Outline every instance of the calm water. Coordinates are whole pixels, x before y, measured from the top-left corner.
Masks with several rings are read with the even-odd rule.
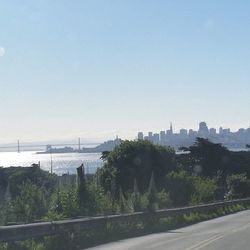
[[[76,168],[83,163],[85,167],[85,173],[94,173],[98,167],[101,167],[103,163],[100,159],[102,153],[67,153],[65,154],[52,154],[52,160],[53,172],[59,175],[69,172],[70,173],[76,173]],[[0,152],[0,166],[4,167],[15,166],[29,166],[34,163],[38,163],[40,160],[41,168],[45,170],[50,171],[51,167],[51,154],[37,154],[33,151],[23,152],[19,153],[13,152]]]

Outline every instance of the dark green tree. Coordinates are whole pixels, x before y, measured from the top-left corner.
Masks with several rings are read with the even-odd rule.
[[[118,146],[106,156],[106,160],[103,168],[99,169],[98,174],[103,187],[107,191],[111,191],[112,185],[115,187],[117,195],[119,191],[117,187],[121,187],[125,193],[128,191],[133,192],[134,180],[135,178],[137,181],[139,192],[146,192],[148,188],[148,184],[150,180],[151,174],[153,171],[154,173],[156,185],[159,190],[164,186],[165,178],[166,174],[175,169],[176,165],[175,158],[175,152],[172,148],[154,145],[148,141],[138,140],[140,141],[125,141]]]
[[[182,165],[186,166],[187,170],[187,162],[192,168],[192,172],[203,176],[210,177],[225,176],[227,173],[227,168],[229,164],[230,160],[230,151],[226,148],[220,144],[210,142],[208,139],[201,138],[197,138],[195,144],[187,148],[182,147],[181,149],[185,151],[189,152],[188,157],[186,156],[183,157]]]

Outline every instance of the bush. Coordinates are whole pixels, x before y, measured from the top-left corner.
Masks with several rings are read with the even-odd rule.
[[[247,177],[245,173],[243,174],[235,174],[227,177],[226,182],[227,182],[228,192],[226,195],[225,199],[234,199],[241,198],[250,197],[250,181]]]
[[[170,198],[173,202],[174,206],[180,206],[190,204],[195,204],[206,203],[214,201],[215,197],[215,192],[217,188],[216,182],[213,180],[208,178],[204,178],[199,176],[193,176],[184,170],[179,172],[172,172],[167,175],[166,182],[166,190],[169,192]]]
[[[166,190],[169,192],[170,198],[173,202],[174,207],[175,206],[179,206],[186,205],[190,202],[192,194],[195,192],[195,187],[193,182],[193,178],[191,175],[184,171],[179,171],[181,172],[172,172],[167,175],[166,180]]]
[[[215,199],[215,192],[217,188],[217,185],[215,181],[211,179],[199,177],[198,176],[193,178],[194,180],[194,185],[195,191],[191,196],[191,204],[197,204],[213,202]]]
[[[26,222],[24,223],[32,222],[35,220],[41,219],[42,217],[46,215],[47,211],[46,201],[44,196],[44,192],[42,189],[28,181],[19,187],[20,190],[20,194],[11,202],[11,204],[13,215],[16,221]]]
[[[164,189],[160,191],[157,196],[158,196],[159,209],[168,208],[172,206],[172,201],[171,201],[169,193],[167,193]]]
[[[48,216],[52,217],[53,218],[72,218],[80,215],[80,210],[77,187],[73,186],[65,186],[67,187],[62,187],[54,192],[51,199],[49,212]]]
[[[89,183],[88,188],[89,195],[90,199],[89,204],[89,212],[96,215],[97,214],[101,215],[104,214],[112,214],[117,213],[118,209],[119,210],[117,202],[112,197],[110,193],[105,193],[103,188],[99,185],[97,183],[91,182],[93,183]]]

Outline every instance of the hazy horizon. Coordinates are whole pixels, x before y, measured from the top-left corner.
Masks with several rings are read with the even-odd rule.
[[[84,137],[80,136],[55,138],[50,138],[41,140],[23,139],[17,138],[17,139],[13,139],[9,141],[0,140],[0,146],[16,145],[18,140],[23,144],[25,145],[34,144],[43,144],[41,145],[49,144],[72,143],[76,143],[77,145],[79,137],[81,139],[81,143],[86,145],[91,144],[96,145],[105,141],[110,140],[114,140],[117,136],[122,139],[124,140],[129,139],[127,140],[132,140],[137,139],[137,136],[138,132],[143,132],[145,136],[149,132],[158,133],[161,131],[165,131],[169,129],[171,127],[166,127],[164,128],[160,128],[155,130],[151,129],[143,130],[137,129],[133,134],[126,136],[126,134],[120,133],[111,133],[108,135],[101,137]],[[182,129],[188,129],[186,130],[193,129],[194,131],[198,131],[198,125],[190,128],[191,127],[175,127],[173,123],[173,132],[175,133],[179,133],[181,128]],[[245,126],[238,127],[233,128],[229,126],[222,126],[225,130],[225,128],[229,128],[232,132],[236,132],[241,128],[248,129],[250,126],[243,127]],[[220,125],[216,126],[212,126],[208,123],[208,128],[215,128],[217,132],[218,134]]]
[[[182,128],[197,129],[199,121],[206,121],[209,127],[229,127],[233,130],[249,127],[250,85],[250,36],[248,31],[250,22],[250,2],[223,1],[166,1],[130,0],[126,1],[76,0],[72,1],[60,0],[51,1],[43,0],[24,2],[14,0],[1,2],[0,15],[0,101],[0,143],[22,141],[66,140],[80,137],[89,140],[100,140],[113,139],[117,135],[122,138],[134,139],[138,131],[158,131],[168,129],[172,120],[175,132]]]

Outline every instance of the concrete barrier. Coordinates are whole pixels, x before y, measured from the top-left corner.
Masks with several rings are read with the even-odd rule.
[[[28,224],[5,226],[0,226],[0,241],[17,241],[40,237],[47,236],[57,235],[70,232],[75,232],[86,228],[95,227],[100,228],[106,226],[108,222],[112,223],[125,221],[132,220],[142,220],[148,217],[149,212],[136,212],[136,213],[117,215],[84,218],[78,219],[73,219],[58,221],[44,222]],[[204,212],[237,204],[250,204],[250,198],[246,199],[241,199],[229,201],[225,201],[199,205],[195,206],[191,206],[178,208],[157,210],[151,214],[157,217],[157,218],[161,218],[180,215],[193,212]]]

